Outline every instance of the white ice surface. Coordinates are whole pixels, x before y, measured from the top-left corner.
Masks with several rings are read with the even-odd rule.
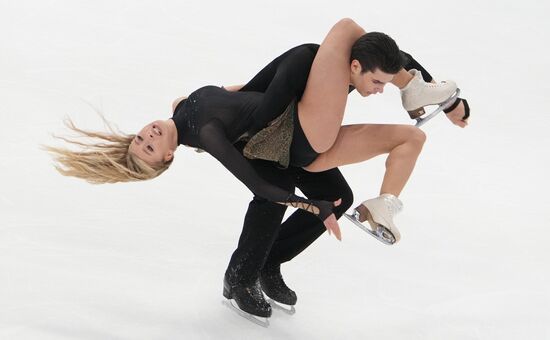
[[[0,340],[91,339],[457,339],[550,339],[549,200],[549,131],[548,2],[544,1],[326,1],[16,1],[0,0]],[[221,304],[222,276],[239,234],[250,192],[210,156],[180,149],[172,169],[151,182],[96,186],[57,174],[39,144],[55,143],[50,134],[67,132],[60,122],[69,114],[80,127],[103,128],[92,107],[97,108],[124,131],[133,132],[152,119],[169,117],[171,100],[205,84],[242,84],[285,49],[304,42],[320,42],[332,24],[342,17],[351,17],[368,29],[388,32],[440,79],[455,78],[472,107],[471,125],[465,131],[451,125],[441,114],[424,127],[429,138],[413,176],[402,196],[406,208],[397,220],[403,235],[401,243],[391,248],[380,244],[345,220],[341,222],[344,240],[340,243],[325,235],[283,269],[287,282],[300,294],[295,316],[275,311],[267,330],[238,317]],[[385,95],[362,100],[357,93],[350,97],[345,122],[410,122],[401,108],[397,90],[388,87]],[[377,194],[383,172],[383,157],[342,169],[355,193],[356,203]]]

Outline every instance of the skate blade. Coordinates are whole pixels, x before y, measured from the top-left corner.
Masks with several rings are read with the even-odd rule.
[[[375,231],[368,227],[363,224],[352,215],[345,213],[344,216],[346,217],[357,226],[381,242],[387,245],[392,245],[397,242],[394,236],[393,233],[382,225],[378,225],[377,230]]]
[[[294,315],[296,312],[296,310],[294,306],[283,304],[276,301],[270,298],[268,298],[268,301],[274,310],[275,309],[279,310],[289,315]]]
[[[448,99],[444,102],[438,106],[438,108],[431,113],[430,114],[415,118],[416,122],[415,127],[419,127],[423,125],[428,121],[444,110],[452,105],[459,96],[460,94],[460,90],[458,87],[457,89],[453,95]]]
[[[237,306],[233,305],[233,300],[225,299],[223,301],[222,299],[222,304],[229,308],[231,310],[232,310],[240,316],[245,319],[255,324],[265,328],[269,327],[269,320],[266,318],[258,317],[248,313],[242,310]]]

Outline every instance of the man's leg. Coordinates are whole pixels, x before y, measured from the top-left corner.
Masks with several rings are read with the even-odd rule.
[[[274,241],[277,237],[286,208],[286,206],[274,203],[255,196],[250,203],[244,221],[243,229],[236,249],[232,255],[225,274],[224,283],[224,296],[235,301],[242,310],[258,316],[267,317],[271,316],[271,307],[265,300],[257,283],[259,272],[262,267]],[[288,174],[288,170],[282,170],[275,167],[274,163],[260,160],[249,161],[257,172],[268,181],[290,192],[294,191],[293,177]]]
[[[255,282],[275,239],[277,237],[286,208],[285,206],[278,204],[256,197],[250,203],[244,219],[243,228],[239,240],[237,248],[233,253],[226,271],[226,277],[230,284],[242,284],[247,285]]]
[[[326,229],[321,221],[314,216],[304,211],[296,210],[281,226],[278,236],[273,245],[265,264],[277,265],[289,261],[299,254],[318,238]],[[341,217],[345,211],[349,209],[353,203],[353,192],[337,167],[329,170],[321,172],[310,172],[300,169],[298,172],[296,185],[308,198],[335,201],[342,198],[341,204],[333,209],[337,218]]]
[[[280,271],[280,265],[292,259],[304,250],[320,236],[326,229],[322,222],[313,215],[301,210],[297,210],[282,224],[281,229],[261,272],[260,277],[262,288],[267,295],[274,300],[293,306],[297,300],[296,293],[286,286]],[[337,218],[341,217],[344,212],[351,207],[353,200],[353,193],[338,168],[322,172],[313,173],[300,169],[296,169],[296,177],[297,185],[307,197],[332,201],[342,198],[342,203],[333,210]]]

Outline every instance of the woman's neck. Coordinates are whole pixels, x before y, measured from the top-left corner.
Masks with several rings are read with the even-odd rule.
[[[178,131],[175,123],[173,119],[172,120],[171,118],[167,120],[168,132],[171,139],[171,146],[172,144],[174,151],[178,146]]]

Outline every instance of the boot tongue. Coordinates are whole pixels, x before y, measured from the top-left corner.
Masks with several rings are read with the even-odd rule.
[[[413,87],[414,87],[415,84],[423,80],[421,71],[414,69],[412,69],[408,71],[412,76],[413,74],[413,79],[412,79],[400,90],[401,92],[406,91]]]
[[[246,289],[253,297],[258,298],[261,296],[263,299],[263,296],[261,292],[261,288],[258,280],[254,284],[249,287],[246,288]]]

